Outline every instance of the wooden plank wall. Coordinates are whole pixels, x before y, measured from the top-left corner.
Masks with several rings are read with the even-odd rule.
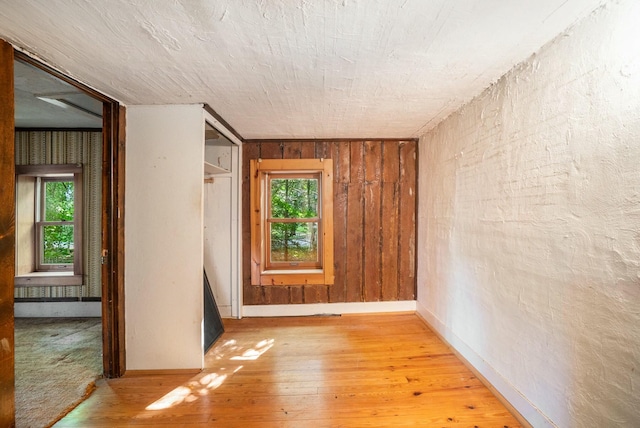
[[[417,160],[417,142],[413,140],[353,141],[269,141],[250,140],[243,145],[243,282],[244,304],[249,305],[413,300],[415,296],[415,263]],[[250,280],[250,179],[249,160],[258,159],[330,158],[334,159],[334,249],[335,281],[333,285],[253,286]]]

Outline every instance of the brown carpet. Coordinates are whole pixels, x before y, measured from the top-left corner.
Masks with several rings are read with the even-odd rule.
[[[15,318],[15,364],[16,428],[41,428],[50,426],[84,399],[85,395],[91,392],[95,381],[102,373],[101,318]]]

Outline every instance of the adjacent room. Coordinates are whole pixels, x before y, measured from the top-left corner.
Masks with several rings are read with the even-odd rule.
[[[0,7],[0,313],[2,426],[16,423],[14,330],[23,304],[46,304],[53,296],[88,304],[101,298],[103,373],[95,391],[55,426],[381,426],[636,427],[640,422],[640,173],[640,31],[640,3],[634,0],[542,0],[537,2],[432,0],[153,2],[74,0],[61,3],[34,0]],[[19,210],[40,213],[19,197],[25,187],[36,190],[38,182],[71,183],[87,198],[86,167],[81,181],[73,167],[45,175],[21,167],[33,163],[20,144],[30,138],[59,140],[57,134],[20,133],[14,82],[14,58],[28,58],[67,82],[82,87],[102,102],[101,208],[82,222],[99,221],[96,245],[102,283],[96,291],[91,284],[38,288],[21,284],[22,260],[39,257],[20,246],[26,230],[37,231],[38,219],[25,220]],[[76,242],[66,277],[78,276]],[[69,217],[44,226],[69,229]]]
[[[32,64],[16,59],[14,63],[15,98],[16,226],[16,269],[14,298],[16,358],[15,380],[16,390],[16,427],[45,426],[56,420],[85,397],[102,373],[101,272],[101,254],[102,103]]]

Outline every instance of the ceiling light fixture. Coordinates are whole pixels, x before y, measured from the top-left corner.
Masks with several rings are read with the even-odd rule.
[[[66,108],[70,107],[74,109],[97,118],[102,118],[102,115],[94,112],[79,105],[60,97],[60,96],[57,97],[41,95],[35,95],[36,98],[61,108]]]
[[[66,108],[69,106],[57,99],[43,96],[36,96],[36,98],[61,108]]]

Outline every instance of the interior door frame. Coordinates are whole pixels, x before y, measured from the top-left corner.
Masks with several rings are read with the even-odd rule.
[[[230,241],[231,245],[230,250],[231,258],[230,256],[231,308],[231,317],[238,319],[242,319],[243,295],[242,264],[242,225],[241,221],[242,203],[242,194],[241,196],[242,184],[241,178],[242,170],[242,137],[208,105],[204,104],[204,110],[205,122],[223,134],[233,145],[231,149],[230,213],[231,222],[230,229]]]
[[[15,127],[14,74],[13,70],[14,52],[13,47],[0,39],[0,426],[15,427],[15,377],[14,370],[15,364],[14,345],[14,288],[15,266]]]
[[[103,145],[102,168],[102,309],[103,372],[105,377],[113,378],[122,376],[126,370],[124,306],[124,195],[125,165],[125,110],[118,102],[48,66],[22,52],[14,50],[14,58],[34,66],[73,86],[103,103],[103,125],[102,129]],[[15,201],[12,208],[15,213]]]

